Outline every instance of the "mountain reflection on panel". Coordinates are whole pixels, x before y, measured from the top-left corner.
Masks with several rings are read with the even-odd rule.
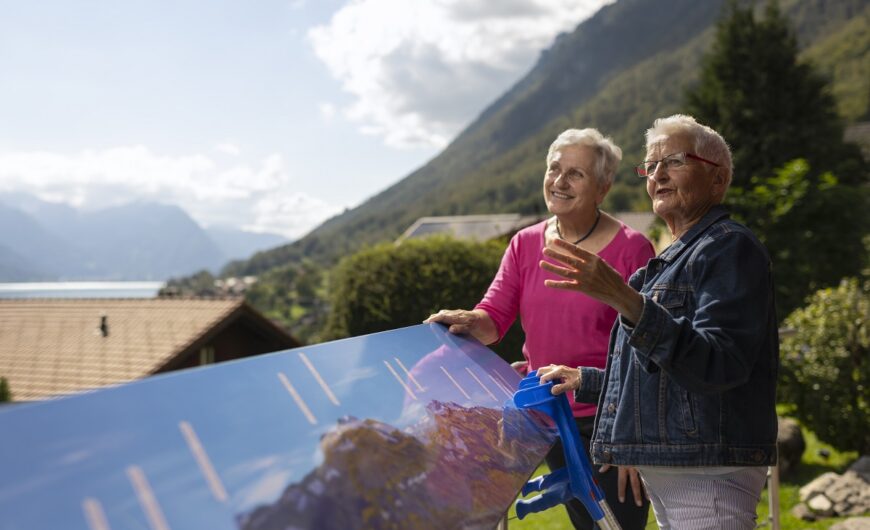
[[[494,528],[551,444],[555,434],[548,419],[514,409],[509,400],[520,379],[508,365],[479,343],[449,334],[440,325],[423,325],[165,375],[109,389],[43,403],[0,407],[0,530],[69,529],[98,530],[139,529],[335,529]]]

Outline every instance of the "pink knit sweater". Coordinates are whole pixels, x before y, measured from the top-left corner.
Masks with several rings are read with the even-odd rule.
[[[546,225],[546,220],[520,231],[514,236],[505,252],[498,272],[484,297],[475,308],[485,310],[496,325],[500,338],[504,336],[516,317],[520,317],[526,340],[522,349],[530,370],[551,364],[558,364],[575,367],[584,366],[604,368],[605,364],[610,332],[617,315],[614,309],[581,293],[545,287],[544,280],[561,278],[540,268],[539,263],[544,257],[542,253],[545,244],[544,233]],[[621,228],[610,243],[598,255],[616,269],[626,281],[638,268],[643,267],[654,254],[653,246],[643,235],[621,223]],[[568,393],[575,418],[595,415],[595,405],[573,402],[573,395]]]

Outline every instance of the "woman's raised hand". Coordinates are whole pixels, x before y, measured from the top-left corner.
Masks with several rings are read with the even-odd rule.
[[[543,254],[562,264],[561,266],[542,260],[539,266],[544,270],[551,272],[566,279],[562,280],[545,280],[545,286],[554,288],[579,291],[611,306],[632,322],[637,322],[642,311],[643,301],[642,296],[629,286],[615,269],[597,255],[562,240],[554,240],[551,245],[543,249]]]

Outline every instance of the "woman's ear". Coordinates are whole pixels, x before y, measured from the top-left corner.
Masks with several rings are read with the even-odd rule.
[[[726,180],[723,169],[720,167],[714,167],[712,177],[712,188],[714,195],[721,200],[723,199],[726,191],[727,185]]]
[[[605,198],[611,187],[612,183],[607,183],[606,185],[602,186],[599,190],[598,196],[596,198],[596,206],[600,206],[603,202]]]

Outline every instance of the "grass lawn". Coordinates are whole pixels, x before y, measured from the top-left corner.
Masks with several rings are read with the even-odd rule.
[[[827,444],[820,442],[813,433],[803,428],[807,448],[802,457],[801,465],[791,474],[780,478],[780,526],[781,530],[826,529],[842,518],[827,518],[811,522],[797,519],[790,514],[791,508],[799,503],[798,490],[804,485],[814,478],[828,471],[841,473],[859,456],[854,452],[839,452]],[[530,514],[522,520],[517,520],[513,507],[509,512],[509,529],[514,530],[520,529],[573,530],[563,506],[559,506],[542,512]],[[769,509],[768,492],[765,487],[758,508],[758,523],[761,528],[771,528],[768,519]],[[550,473],[545,463],[535,472],[534,476]],[[651,509],[647,528],[657,528]],[[823,458],[818,453],[821,448],[830,451],[830,456]]]

